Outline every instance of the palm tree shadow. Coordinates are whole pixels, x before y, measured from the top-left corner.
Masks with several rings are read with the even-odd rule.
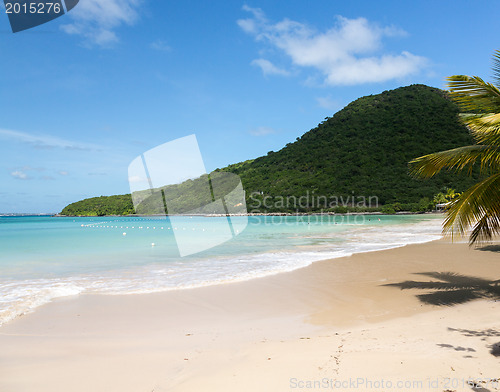
[[[500,300],[500,280],[492,281],[480,278],[468,276],[450,272],[427,272],[415,274],[429,277],[438,280],[422,281],[406,281],[399,283],[386,284],[385,286],[399,287],[401,290],[414,289],[426,290],[431,292],[423,294],[418,294],[417,297],[420,301],[426,304],[440,306],[451,306],[468,302],[482,298],[486,298]]]
[[[491,252],[500,253],[500,245],[489,245],[485,246],[476,248],[476,250],[483,251],[487,251]]]

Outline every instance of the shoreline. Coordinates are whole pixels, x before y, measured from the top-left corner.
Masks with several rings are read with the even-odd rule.
[[[471,249],[465,244],[453,244],[440,240],[387,250],[356,254],[349,257],[320,261],[301,269],[239,283],[159,293],[122,296],[83,295],[76,298],[62,298],[39,308],[34,312],[0,327],[1,354],[0,387],[7,391],[102,391],[173,390],[178,391],[207,390],[211,391],[254,390],[274,391],[297,390],[290,381],[320,380],[324,377],[340,380],[355,376],[380,377],[395,381],[399,378],[439,378],[441,387],[445,376],[490,377],[498,367],[498,358],[490,353],[500,338],[500,323],[495,316],[500,309],[500,303],[496,297],[455,305],[457,299],[445,292],[433,291],[426,287],[440,278],[463,279],[472,284],[476,276],[487,282],[500,276],[499,244],[481,250]],[[422,282],[422,288],[403,290],[397,285],[407,281]],[[463,331],[490,331],[489,335],[468,335]],[[480,295],[484,283],[468,293]],[[441,301],[441,305],[432,305],[432,298]],[[423,388],[443,392],[444,388]]]
[[[100,216],[96,215],[70,215],[52,214],[42,215],[45,216],[49,216],[57,218],[105,218],[114,217],[118,218],[123,217],[137,217],[141,218],[148,217],[166,217],[170,216],[203,217],[223,217],[232,216],[236,217],[245,216],[284,216],[288,217],[299,216],[333,216],[356,215],[363,215],[370,216],[374,215],[379,216],[410,215],[440,215],[444,214],[444,211],[413,212],[409,211],[399,211],[392,214],[385,214],[381,212],[351,212],[341,213],[329,212],[279,213],[258,213],[236,214],[174,214],[168,215],[162,214],[140,215],[141,214],[118,215],[104,215]]]
[[[141,295],[156,294],[218,286],[222,285],[249,282],[256,279],[262,279],[306,268],[313,264],[327,260],[334,260],[358,254],[376,252],[400,248],[410,245],[436,241],[442,238],[440,233],[433,234],[429,232],[426,239],[408,243],[397,243],[399,242],[374,244],[368,249],[359,248],[355,249],[333,249],[325,254],[319,251],[305,250],[271,251],[249,256],[250,257],[266,257],[270,255],[280,256],[274,260],[280,262],[284,260],[295,259],[300,261],[292,265],[281,265],[281,269],[272,269],[256,270],[250,275],[239,275],[227,277],[223,274],[220,279],[199,281],[195,284],[187,283],[179,283],[173,286],[150,287],[152,283],[145,286],[130,287],[123,290],[114,291],[106,289],[100,292],[95,287],[91,288],[85,285],[91,275],[74,276],[62,279],[52,283],[57,287],[49,286],[49,292],[43,288],[45,294],[30,300],[29,307],[16,305],[17,309],[8,308],[0,323],[0,327],[7,324],[19,317],[36,312],[39,307],[55,301],[69,297],[92,295]],[[98,280],[108,279],[97,274],[93,278]],[[61,294],[61,289],[66,291],[70,294]],[[306,254],[313,252],[317,256]],[[308,256],[304,259],[303,252]],[[219,268],[224,267],[219,264]],[[123,282],[127,284],[131,282]]]

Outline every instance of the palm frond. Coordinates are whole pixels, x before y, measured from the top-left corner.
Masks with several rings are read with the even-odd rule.
[[[435,175],[444,169],[457,171],[461,171],[467,168],[471,171],[473,167],[479,160],[481,172],[485,173],[489,170],[500,170],[500,147],[494,147],[486,145],[472,145],[426,155],[415,159],[410,162],[411,174],[416,177],[425,178],[429,178]]]
[[[458,103],[463,112],[482,113],[496,113],[500,112],[500,90],[492,84],[486,82],[478,76],[455,75],[447,78],[450,94],[453,100]]]
[[[469,238],[469,242],[471,245],[475,243],[480,243],[484,242],[491,241],[495,235],[500,234],[500,216],[496,215],[487,214],[477,222],[472,231]]]
[[[464,193],[456,200],[452,204],[447,212],[447,216],[443,225],[443,230],[445,234],[451,234],[452,238],[457,234],[464,236],[472,227],[474,236],[470,238],[470,244],[490,238],[497,232],[500,227],[500,195],[500,173],[496,173],[475,185]],[[497,224],[492,226],[487,226],[493,222]]]
[[[463,114],[459,116],[461,120],[470,130],[472,135],[478,144],[484,144],[500,146],[500,113],[494,113],[490,114]]]

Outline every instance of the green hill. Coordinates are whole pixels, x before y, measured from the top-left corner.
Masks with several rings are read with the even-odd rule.
[[[131,196],[132,195],[128,194],[126,195],[104,196],[91,198],[79,201],[71,204],[65,207],[59,215],[76,216],[93,216],[118,215],[135,214]]]
[[[353,197],[377,197],[379,204],[399,203],[404,204],[417,203],[426,197],[431,198],[448,187],[461,191],[473,184],[473,179],[445,172],[429,180],[417,180],[408,176],[408,162],[415,157],[473,143],[467,129],[458,122],[458,107],[448,99],[446,92],[423,85],[413,85],[357,99],[340,111],[280,150],[254,160],[231,165],[218,171],[228,171],[240,175],[246,194],[249,211],[266,198],[268,207],[260,206],[260,211],[295,211],[297,206],[284,205],[279,201],[289,196],[302,197],[309,201],[309,206],[302,204],[298,209],[305,211],[319,210],[318,206],[311,206],[312,197],[335,197],[343,201]],[[122,195],[89,199],[69,205],[61,212],[65,215],[97,215],[129,213],[134,211],[130,195]]]

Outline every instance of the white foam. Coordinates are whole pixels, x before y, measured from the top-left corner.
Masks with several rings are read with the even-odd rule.
[[[74,284],[70,281],[56,279],[52,280],[46,279],[40,279],[31,281],[5,281],[0,284],[0,325],[22,315],[29,313],[34,309],[47,303],[56,298],[77,295],[84,291],[85,288]]]

